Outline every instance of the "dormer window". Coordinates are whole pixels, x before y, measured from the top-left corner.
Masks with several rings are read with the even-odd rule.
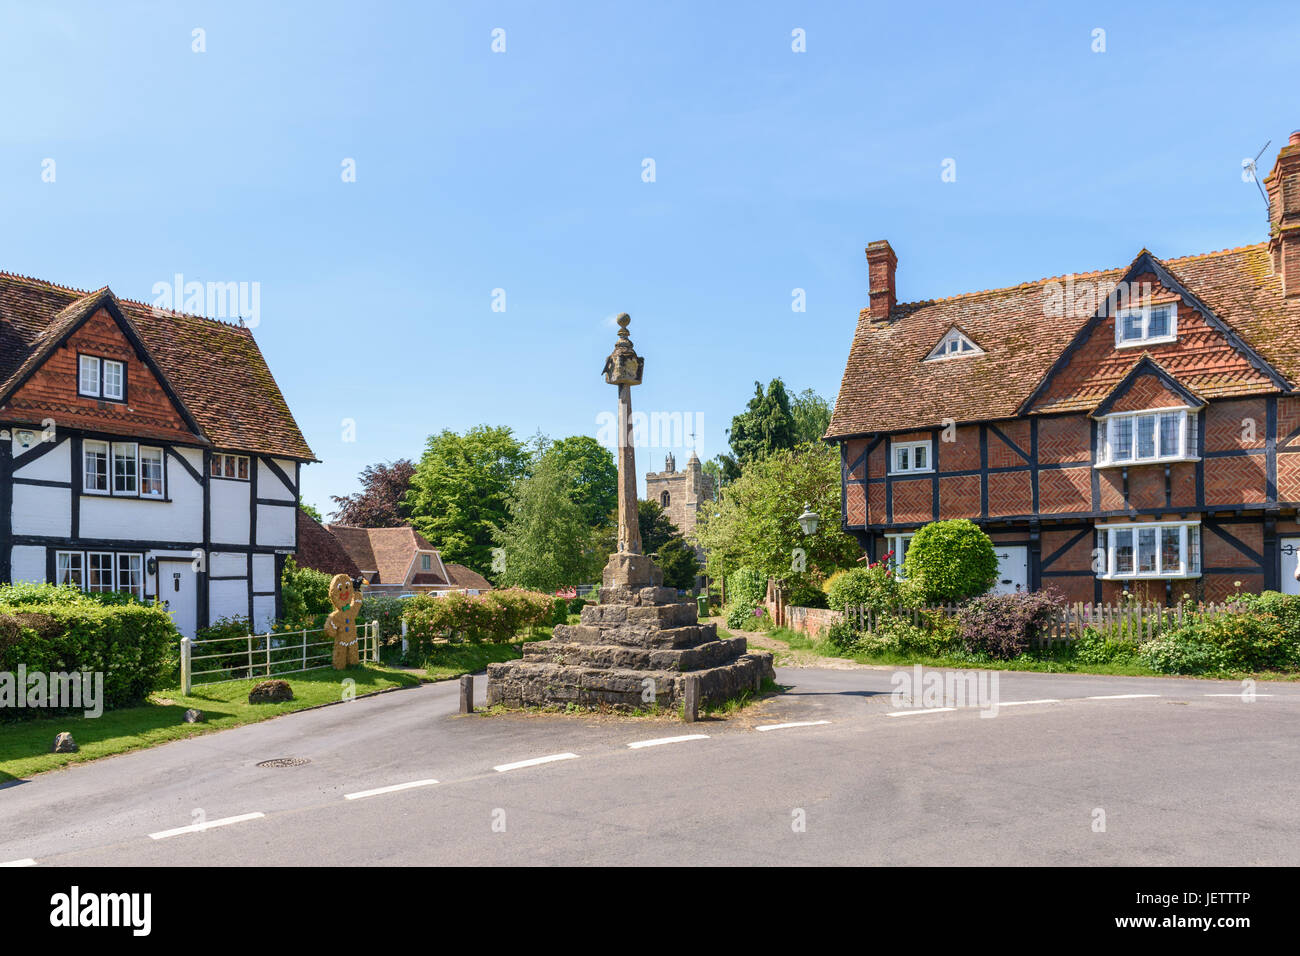
[[[1177,340],[1177,308],[1175,302],[1121,310],[1116,315],[1116,347],[1173,342]]]
[[[958,329],[953,328],[944,337],[931,353],[927,357],[926,361],[931,361],[984,354],[982,349],[975,345],[972,340]]]
[[[432,567],[432,557],[428,554],[421,554],[421,570],[425,572],[431,571]]]
[[[88,355],[80,355],[78,363],[78,394],[85,397],[114,401],[125,401],[125,364],[120,361]]]

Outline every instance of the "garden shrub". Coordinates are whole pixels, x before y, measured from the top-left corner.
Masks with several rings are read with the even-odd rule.
[[[329,587],[332,575],[310,568],[300,568],[292,556],[285,558],[281,579],[284,612],[283,619],[285,624],[312,627],[320,625],[314,620],[320,616],[327,615],[333,610],[329,598]]]
[[[760,604],[766,599],[767,587],[766,577],[759,572],[747,566],[742,566],[730,574],[726,580],[728,605],[747,604],[752,607]]]
[[[900,578],[883,561],[837,573],[827,583],[827,605],[833,609],[843,611],[864,605],[878,614],[896,614],[900,609],[906,610],[918,607],[921,603],[922,591],[915,582]]]
[[[104,674],[104,708],[114,708],[138,703],[174,676],[178,663],[179,635],[169,615],[159,604],[147,605],[125,595],[129,600],[107,602],[73,588],[23,584],[0,587],[0,671],[16,672],[21,663],[30,672],[87,672]],[[50,716],[49,709],[26,708],[4,712],[6,717]]]
[[[953,519],[930,523],[920,528],[911,539],[904,563],[905,575],[922,589],[924,602],[930,604],[962,602],[986,593],[996,581],[998,563],[992,541],[984,531],[968,519]]]
[[[389,643],[401,638],[401,622],[404,615],[407,602],[415,599],[416,595],[409,598],[400,598],[394,595],[367,595],[363,589],[358,621],[364,623],[378,621],[381,643]],[[332,610],[331,606],[324,611],[326,615]],[[320,627],[324,617],[315,625]]]
[[[564,598],[558,597],[553,600],[552,611],[550,620],[553,625],[563,624],[567,623],[569,611],[568,601]]]
[[[786,582],[786,589],[787,605],[815,608],[824,608],[828,607],[826,592],[806,574],[793,575]]]
[[[568,611],[572,614],[580,614],[583,607],[592,604],[593,602],[579,597],[575,597],[568,602]]]
[[[1140,661],[1141,646],[1134,641],[1113,639],[1098,629],[1089,626],[1072,644],[1066,644],[1075,662],[1087,665],[1094,665],[1136,663]]]
[[[969,602],[960,611],[958,617],[962,644],[969,653],[985,652],[995,659],[1008,660],[1017,657],[1030,647],[1034,639],[1040,636],[1062,604],[1061,594],[1049,588],[1035,592],[1020,592],[998,595],[984,595]]]
[[[1142,659],[1154,670],[1164,673],[1198,674],[1228,670],[1260,671],[1285,668],[1296,663],[1295,645],[1289,641],[1276,616],[1253,609],[1261,606],[1259,601],[1251,603],[1251,610],[1195,618],[1142,646]],[[1279,602],[1269,601],[1277,607]]]
[[[833,646],[842,651],[853,649],[858,643],[862,636],[861,632],[849,621],[844,619],[840,619],[833,622],[824,633],[824,639]]]
[[[480,595],[468,595],[462,592],[450,592],[441,597],[422,595],[407,599],[405,609],[409,638],[426,649],[436,637],[480,643],[484,640],[502,642],[511,640],[523,630],[529,630],[550,624],[556,606],[551,595],[511,588],[490,591]]]
[[[1158,673],[1192,675],[1218,672],[1226,669],[1226,662],[1221,650],[1206,639],[1199,623],[1194,623],[1165,633],[1141,646],[1138,655],[1140,662]]]

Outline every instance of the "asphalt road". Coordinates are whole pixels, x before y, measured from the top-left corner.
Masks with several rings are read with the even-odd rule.
[[[974,707],[897,714],[889,670],[778,670],[790,692],[726,721],[625,720],[570,716],[458,716],[455,682],[378,696],[56,771],[0,788],[0,863],[31,860],[40,865],[778,864],[1300,864],[1300,830],[1293,821],[1300,798],[1300,685],[1259,683],[1254,701],[1243,700],[1239,683],[1003,673],[997,717],[986,718]],[[308,759],[297,767],[259,768],[257,762],[286,756]],[[493,768],[563,753],[572,757],[499,771]],[[628,744],[694,734],[706,737],[638,747]],[[404,784],[407,789],[355,795]]]

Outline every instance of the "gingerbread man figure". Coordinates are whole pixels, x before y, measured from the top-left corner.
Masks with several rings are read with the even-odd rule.
[[[332,578],[329,590],[330,600],[335,610],[328,615],[324,625],[324,633],[334,641],[332,660],[334,669],[343,669],[360,664],[356,621],[359,609],[359,601],[355,598],[353,582],[346,574],[338,574]]]

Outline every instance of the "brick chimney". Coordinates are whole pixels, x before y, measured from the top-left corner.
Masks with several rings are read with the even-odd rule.
[[[868,264],[870,300],[869,314],[870,320],[874,323],[887,321],[896,305],[896,295],[895,278],[897,258],[888,241],[882,240],[869,243],[865,250]]]
[[[1280,150],[1273,170],[1264,181],[1270,203],[1270,230],[1269,249],[1274,273],[1281,275],[1285,297],[1300,297],[1300,131],[1291,133],[1288,145]]]

